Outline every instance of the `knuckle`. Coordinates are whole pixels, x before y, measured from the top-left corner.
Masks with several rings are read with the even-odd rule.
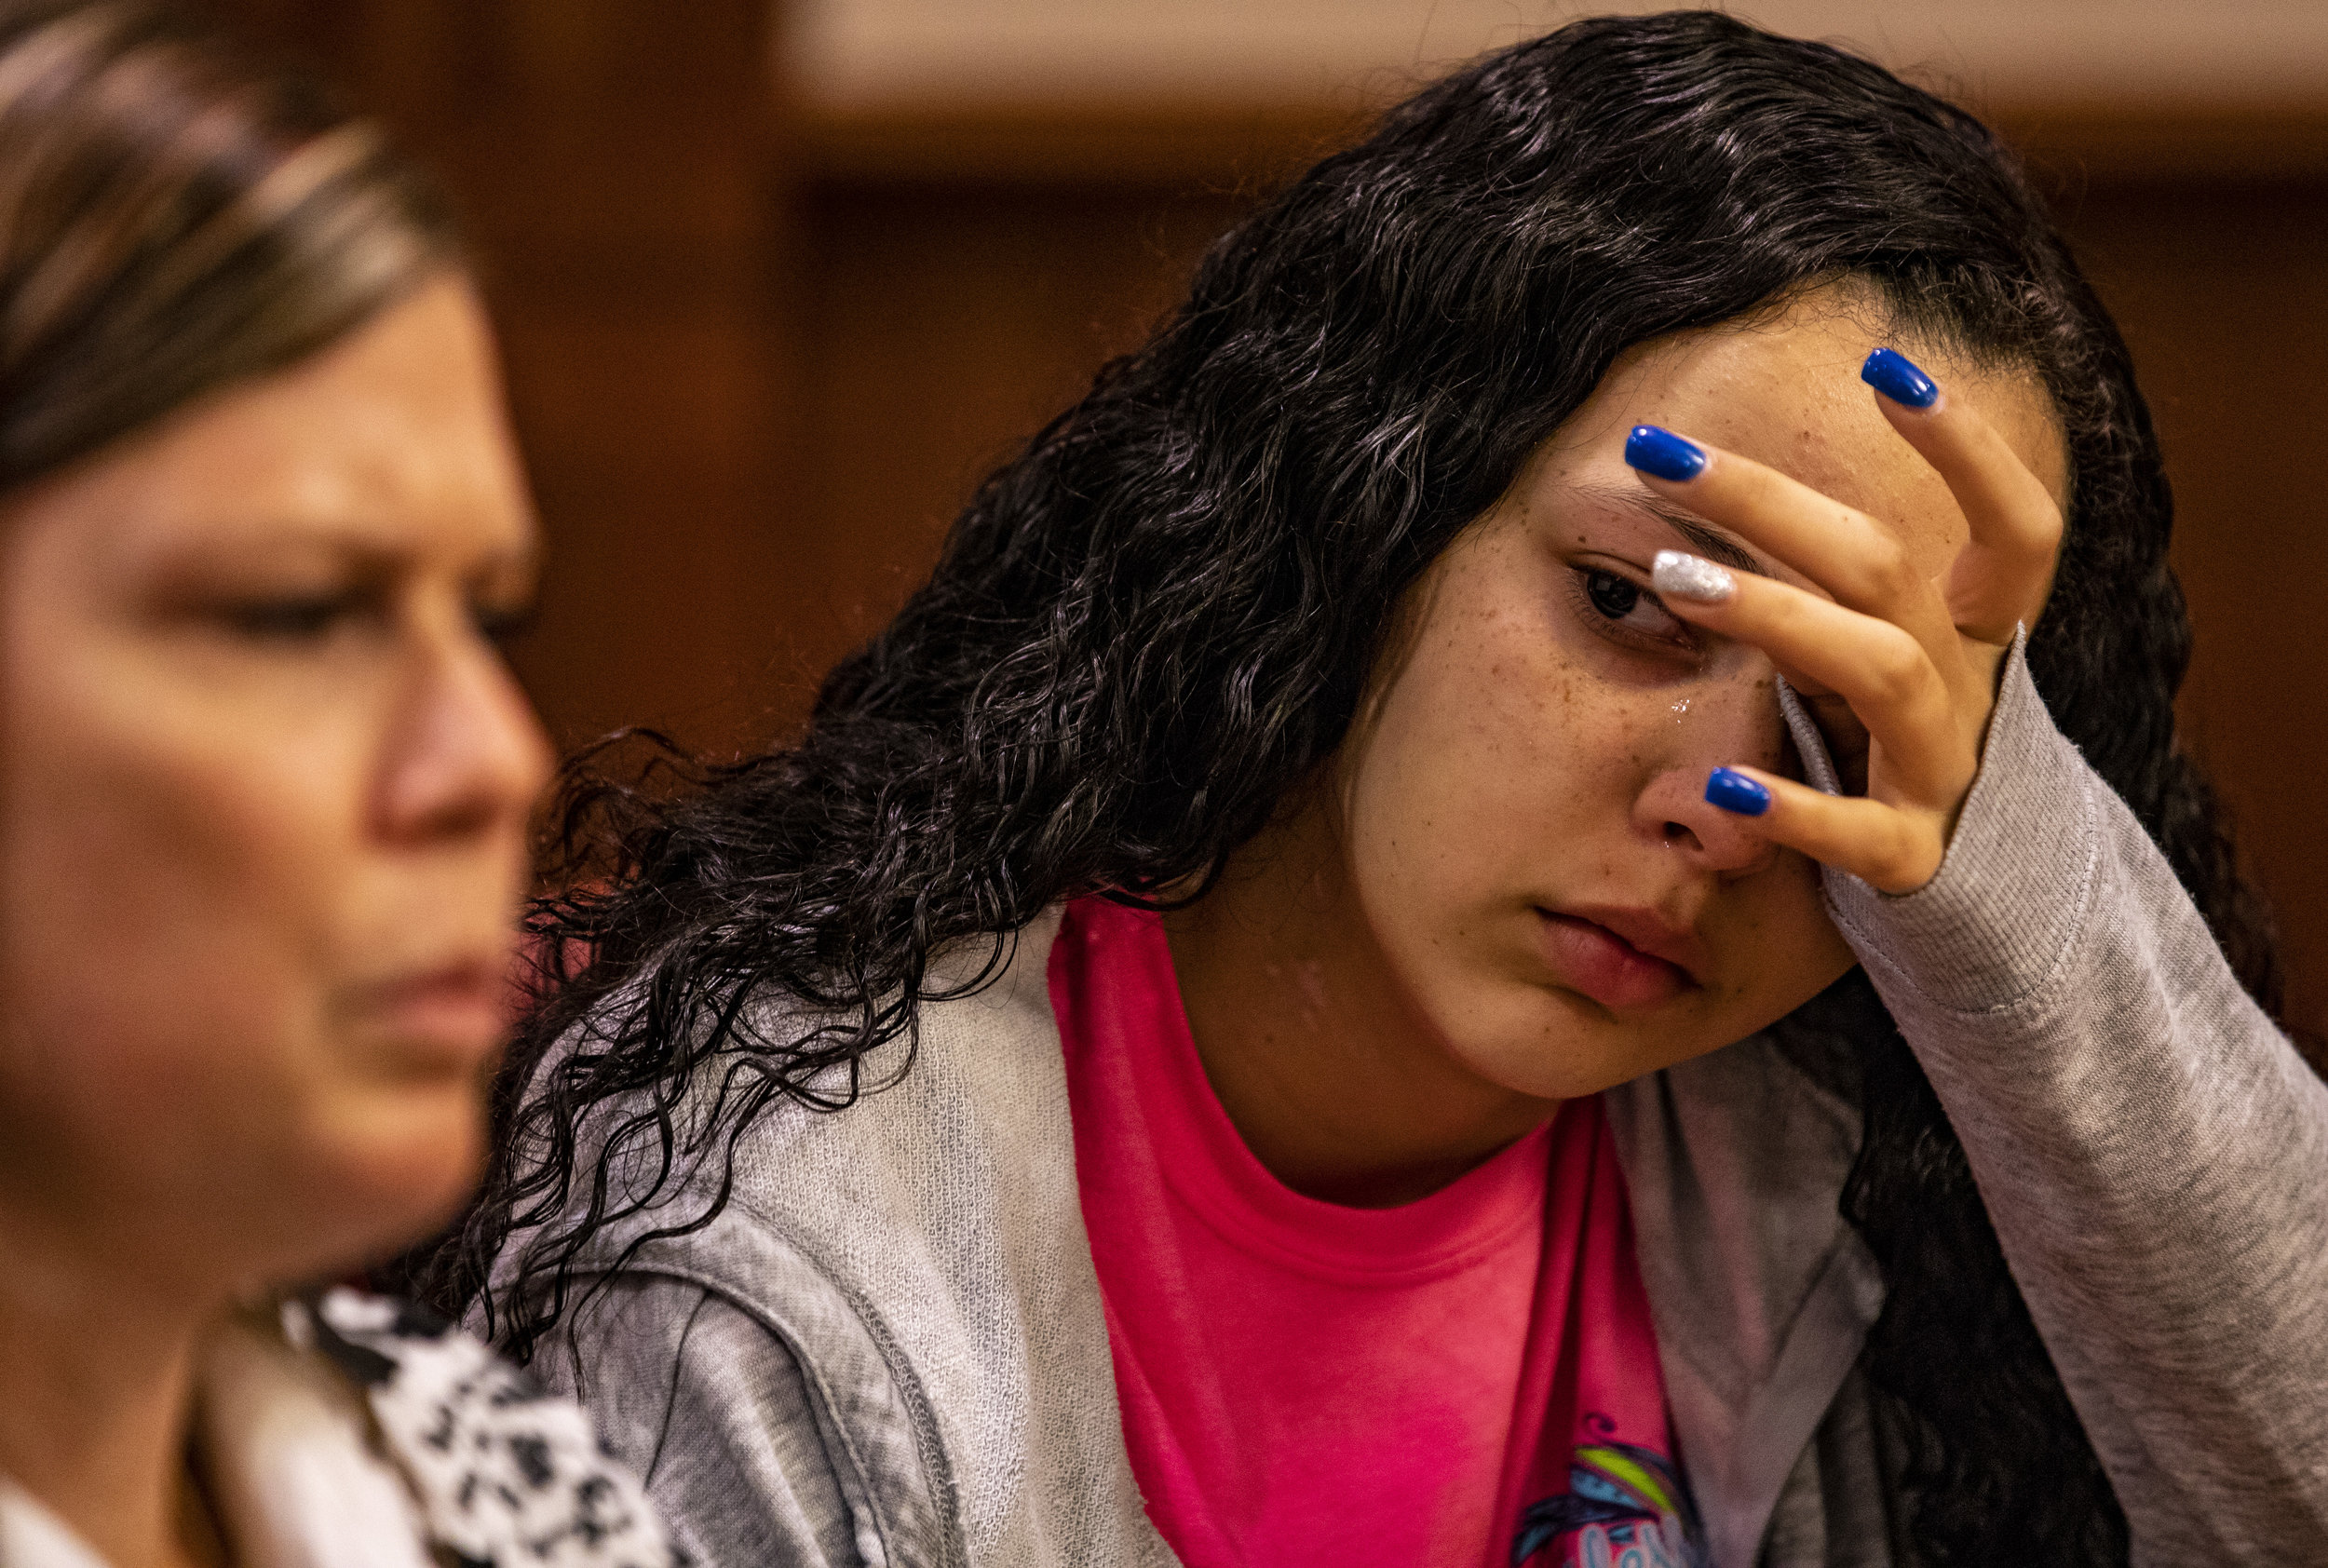
[[[1871,524],[1863,524],[1869,542],[1862,557],[1861,578],[1870,596],[1887,602],[1902,601],[1918,586],[1914,565],[1902,543],[1885,530]]]
[[[1872,642],[1866,664],[1871,696],[1884,707],[1895,709],[1914,703],[1926,692],[1932,669],[1919,644],[1905,631],[1893,628]]]
[[[1902,831],[1895,830],[1882,848],[1873,858],[1872,873],[1868,880],[1888,890],[1896,891],[1910,884],[1923,880],[1916,873],[1917,856],[1915,847]]]
[[[2062,542],[2064,529],[2060,514],[2049,507],[2042,515],[2019,518],[2007,537],[2007,548],[2015,566],[2024,572],[2035,572],[2050,566]]]

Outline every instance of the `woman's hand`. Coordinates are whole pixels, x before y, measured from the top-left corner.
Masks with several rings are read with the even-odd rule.
[[[1886,417],[1946,481],[1969,526],[1969,543],[1940,578],[1921,575],[1893,530],[1764,466],[1648,426],[1634,430],[1626,458],[1658,493],[1747,539],[1824,590],[1826,598],[1766,577],[1735,573],[1681,552],[1660,552],[1653,584],[1673,615],[1763,650],[1813,705],[1830,739],[1841,739],[1843,709],[1866,736],[1864,795],[1833,796],[1755,768],[1718,768],[1708,783],[1708,801],[1753,817],[1766,836],[1895,894],[1915,890],[1936,874],[1977,771],[2003,659],[2021,623],[2034,619],[2047,594],[2064,523],[2053,498],[1984,418],[1948,399],[1911,362],[1889,349],[1876,349],[1861,371]]]

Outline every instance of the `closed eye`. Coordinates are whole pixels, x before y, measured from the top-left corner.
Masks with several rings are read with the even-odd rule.
[[[220,619],[236,634],[260,642],[306,642],[325,637],[349,621],[379,608],[381,595],[367,588],[323,593],[264,598],[227,603],[217,611]]]
[[[519,604],[477,603],[471,609],[472,621],[479,634],[496,646],[506,648],[512,642],[533,629],[536,619],[537,608],[531,600]]]

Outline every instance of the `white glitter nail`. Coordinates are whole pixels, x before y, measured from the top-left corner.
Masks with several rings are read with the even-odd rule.
[[[1718,603],[1727,601],[1735,593],[1736,582],[1730,572],[1713,562],[1681,551],[1660,550],[1653,560],[1652,585],[1660,596],[1702,603]]]

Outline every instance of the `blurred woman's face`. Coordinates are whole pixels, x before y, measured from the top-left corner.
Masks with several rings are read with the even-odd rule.
[[[537,532],[506,426],[488,332],[467,287],[450,279],[429,287],[305,364],[207,399],[132,441],[13,499],[0,520],[0,1199],[10,1225],[90,1238],[154,1277],[232,1267],[265,1278],[332,1265],[417,1235],[460,1199],[480,1159],[481,1077],[498,1040],[529,806],[547,772],[545,743],[492,638],[532,594]]]
[[[1383,957],[1444,1048],[1467,1069],[1502,1088],[1550,1099],[1587,1094],[1747,1036],[1811,998],[1854,962],[1821,908],[1818,867],[1703,801],[1709,770],[1738,763],[1800,776],[1778,710],[1772,668],[1758,651],[1701,634],[1665,613],[1646,585],[1658,549],[1718,555],[1724,541],[1685,530],[1622,461],[1626,433],[1637,423],[1672,427],[1785,471],[1831,498],[1893,524],[1925,571],[1939,574],[1963,547],[1967,527],[1944,483],[1882,419],[1857,371],[1885,327],[1826,294],[1759,326],[1680,334],[1629,354],[1535,459],[1507,497],[1444,553],[1413,592],[1365,710],[1337,759],[1335,830],[1347,875]],[[2065,482],[2061,441],[2044,396],[2028,378],[1985,374],[1944,354],[1909,345],[1952,397],[1973,401],[2059,497]],[[1733,564],[1804,584],[1729,537]]]

